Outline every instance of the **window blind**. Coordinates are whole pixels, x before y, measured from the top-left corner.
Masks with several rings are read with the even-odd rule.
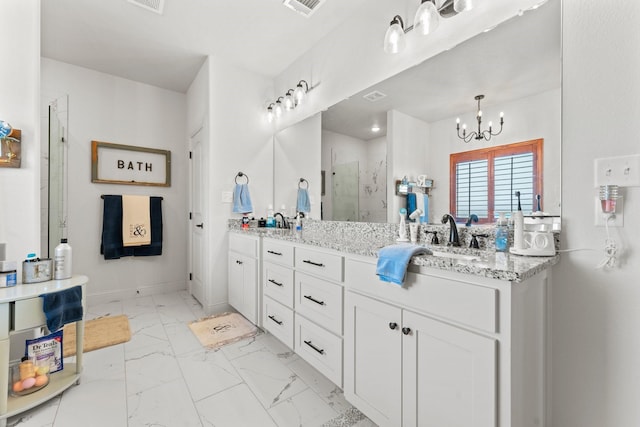
[[[457,163],[456,168],[456,217],[469,217],[472,213],[476,214],[479,218],[488,218],[489,213],[488,186],[488,160],[484,159]]]
[[[534,189],[534,158],[533,153],[523,153],[515,155],[498,157],[494,158],[494,218],[497,218],[499,212],[511,213],[517,209],[517,200],[515,196],[515,191],[520,191],[521,206],[523,211],[528,212],[533,211]]]

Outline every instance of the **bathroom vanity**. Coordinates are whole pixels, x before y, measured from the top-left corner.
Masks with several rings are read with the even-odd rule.
[[[297,234],[289,230],[233,229],[230,235],[262,236],[262,326],[344,390],[346,399],[380,426],[407,426],[440,425],[489,427],[506,426],[531,427],[545,425],[546,336],[547,298],[549,283],[549,267],[558,262],[558,257],[523,257],[489,251],[452,251],[445,247],[434,248],[438,255],[415,256],[412,260],[403,286],[380,281],[375,273],[378,249],[395,242],[394,225],[333,223],[334,229],[326,229],[330,224],[316,224]]]

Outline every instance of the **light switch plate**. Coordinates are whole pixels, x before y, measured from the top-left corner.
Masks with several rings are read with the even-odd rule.
[[[617,185],[621,187],[632,186],[640,186],[640,155],[630,155],[624,156],[594,159],[594,165],[595,169],[594,174],[596,187],[603,185]]]
[[[223,191],[222,194],[221,199],[222,203],[232,203],[233,201],[233,193],[229,191]]]

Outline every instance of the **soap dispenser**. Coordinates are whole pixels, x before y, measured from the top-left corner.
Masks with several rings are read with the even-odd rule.
[[[508,225],[506,217],[504,212],[500,212],[499,217],[496,224],[495,235],[495,245],[496,251],[501,252],[506,252],[508,249]]]

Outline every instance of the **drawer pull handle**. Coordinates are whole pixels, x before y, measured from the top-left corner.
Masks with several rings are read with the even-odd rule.
[[[389,323],[389,327],[391,330],[395,330],[397,328],[398,324],[395,322],[391,322]]]
[[[283,284],[276,281],[272,279],[268,279],[268,282],[272,283],[280,287],[284,286],[283,285]]]
[[[402,333],[405,335],[409,335],[411,333],[411,329],[408,327],[403,327],[402,329]]]
[[[267,250],[267,253],[279,256],[282,256],[282,253],[277,252],[269,250]]]
[[[279,325],[282,325],[283,323],[283,322],[276,319],[273,315],[269,315],[268,318],[270,319],[274,322]]]
[[[324,301],[320,301],[313,298],[312,296],[308,295],[304,295],[304,299],[305,298],[319,305],[325,305],[325,303]]]
[[[322,349],[320,349],[313,345],[311,341],[304,341],[305,345],[306,344],[314,350],[320,354],[324,354],[324,350]]]
[[[236,260],[236,263],[240,265],[244,264],[243,263],[242,261]]]
[[[303,260],[303,262],[309,264],[320,267],[324,267],[324,264],[320,263],[317,263],[310,260]]]

